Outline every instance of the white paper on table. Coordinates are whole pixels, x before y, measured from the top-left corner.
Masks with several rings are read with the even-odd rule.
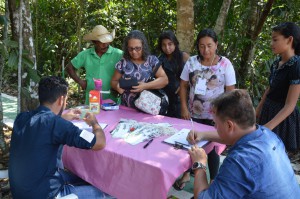
[[[170,127],[173,126],[169,123],[152,123],[155,125],[165,127]]]
[[[152,123],[138,122],[134,120],[131,120],[121,119],[117,126],[116,127],[111,133],[112,137],[115,138],[120,138],[132,145],[135,145],[148,140],[155,137],[159,137],[164,135],[165,132],[169,135],[178,132],[177,130],[171,127],[171,124],[167,123]]]
[[[112,133],[112,137],[115,138],[122,138],[126,137],[129,133],[128,133],[130,130],[130,125],[127,123],[119,123],[117,127]]]
[[[92,132],[92,127],[87,124],[86,122],[82,121],[72,121],[74,125],[81,129],[86,130]],[[108,124],[103,123],[99,123],[99,124],[103,130],[104,129],[105,129],[107,125]]]
[[[128,143],[132,145],[135,145],[147,140],[149,140],[149,137],[144,135],[145,134],[135,134],[132,136],[130,135],[127,137],[123,139]]]
[[[177,143],[187,149],[190,149],[192,145],[186,140],[187,136],[190,131],[190,129],[182,129],[177,133],[171,136],[163,141],[169,144],[175,145]],[[198,147],[203,147],[209,141],[204,140],[197,143]]]

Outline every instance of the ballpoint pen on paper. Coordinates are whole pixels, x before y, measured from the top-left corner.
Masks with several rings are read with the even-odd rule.
[[[193,133],[194,135],[194,123],[191,117],[190,120],[192,125],[192,129],[191,130]],[[193,139],[193,141],[194,141],[194,140]]]
[[[153,138],[149,140],[143,147],[144,148],[148,147],[153,140]]]
[[[190,130],[194,131],[194,124],[192,118],[190,118],[191,123],[192,125],[192,129]]]
[[[184,146],[191,147],[191,145],[183,143],[176,141],[175,140],[175,144]]]

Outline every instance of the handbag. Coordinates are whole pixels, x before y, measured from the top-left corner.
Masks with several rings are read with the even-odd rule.
[[[153,89],[149,90],[146,90],[142,91],[134,102],[136,108],[142,111],[152,115],[166,115],[168,110],[169,102],[168,96],[167,95],[165,91],[161,89]],[[155,69],[151,76],[147,82],[155,80],[154,75],[158,69],[159,68]]]
[[[133,77],[123,77],[125,78],[120,78],[119,80],[119,84],[120,88],[127,90],[133,89],[132,88],[132,86],[137,86],[138,84],[137,78]]]

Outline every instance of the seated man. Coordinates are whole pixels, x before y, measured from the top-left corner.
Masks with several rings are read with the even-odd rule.
[[[66,105],[68,85],[66,81],[58,77],[46,77],[41,79],[38,90],[40,105],[35,111],[20,113],[15,120],[11,140],[9,167],[9,173],[10,185],[13,198],[23,199],[32,198],[30,199],[41,198],[53,198],[74,193],[80,198],[105,198],[110,196],[106,194],[86,183],[82,186],[77,186],[79,181],[82,185],[82,180],[72,174],[57,168],[57,162],[60,146],[65,144],[76,147],[85,149],[100,150],[104,148],[106,144],[105,134],[93,114],[89,113],[85,114],[85,122],[93,128],[93,133],[78,128],[71,122],[65,119],[71,120],[78,117],[76,110],[72,110],[60,117]],[[71,182],[76,181],[76,185]]]
[[[245,198],[280,199],[284,198],[295,199],[300,197],[300,188],[296,180],[295,175],[285,151],[284,145],[280,138],[270,130],[263,126],[255,125],[255,112],[249,94],[244,90],[234,90],[221,95],[213,101],[211,105],[213,114],[213,118],[217,132],[190,132],[187,138],[190,143],[194,143],[199,140],[203,139],[221,142],[232,146],[226,158],[221,166],[218,174],[209,187],[206,176],[206,169],[207,157],[205,151],[201,148],[193,146],[189,151],[193,164],[192,168],[195,172],[194,191],[194,198],[228,198],[232,199],[239,198]]]

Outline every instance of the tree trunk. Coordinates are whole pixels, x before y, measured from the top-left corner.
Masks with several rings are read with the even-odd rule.
[[[85,1],[81,0],[79,1],[79,5],[77,19],[77,28],[76,32],[78,40],[77,53],[81,52],[82,48],[81,50],[82,40],[81,32],[82,24],[82,18],[84,6],[84,2]]]
[[[4,119],[3,112],[2,94],[3,76],[3,71],[5,66],[4,62],[4,58],[2,54],[0,54],[0,151],[1,151],[3,156],[1,157],[3,158],[4,155],[8,153],[8,149],[7,145],[5,141],[4,130],[4,124],[3,117]],[[7,38],[8,26],[6,22],[4,25],[3,32],[3,38],[1,39],[6,40]],[[8,4],[6,0],[5,2],[5,17],[7,21],[9,17],[8,14]],[[5,44],[3,44],[4,49],[6,49],[5,46]]]
[[[3,112],[2,95],[2,83],[3,77],[2,79],[3,74],[4,64],[4,59],[2,55],[0,54],[0,85],[0,150],[4,155],[7,151],[7,146],[4,137],[4,132],[3,127],[4,129],[3,116]]]
[[[190,53],[192,50],[194,46],[194,5],[193,0],[177,0],[177,28],[176,32],[178,41],[179,41],[181,50],[186,51],[184,52]]]
[[[19,19],[18,17],[19,23],[19,28],[18,32],[20,33],[18,38],[19,44],[19,50],[18,67],[18,103],[17,110],[19,114],[21,112],[22,102],[23,104],[26,100],[27,99],[23,99],[21,95],[22,93],[22,83],[23,85],[22,76],[23,71],[22,64],[23,44],[23,34],[21,33],[23,29],[23,18],[22,20],[23,12],[23,6],[24,8],[23,0],[20,0],[19,15]]]
[[[247,42],[242,51],[242,55],[239,70],[238,68],[238,73],[240,77],[240,83],[239,87],[242,88],[246,88],[246,80],[248,79],[249,73],[251,66],[251,64],[253,57],[255,46],[256,41],[262,29],[264,23],[271,9],[274,2],[274,0],[268,0],[264,7],[264,9],[262,13],[261,14],[257,11],[261,9],[260,8],[258,4],[258,0],[252,0],[254,1],[250,1],[248,18],[245,39]]]
[[[224,30],[226,19],[228,15],[228,11],[230,7],[232,0],[223,0],[222,6],[219,13],[214,29],[214,30],[218,36],[219,35],[220,35],[223,30]]]
[[[32,69],[36,70],[36,58],[34,49],[33,38],[32,22],[31,17],[29,1],[24,1],[8,0],[8,4],[9,8],[11,25],[12,35],[13,41],[22,41],[22,44],[18,44],[24,49],[28,51],[28,57],[33,63]],[[18,99],[20,102],[20,108],[17,110],[24,111],[31,110],[36,108],[38,104],[37,84],[33,82],[30,76],[28,76],[29,72],[29,68],[26,68],[23,63],[21,66],[21,84],[20,95]],[[20,56],[21,60],[24,58],[24,55]],[[22,37],[21,40],[18,39]],[[19,15],[22,13],[22,16]],[[22,24],[19,23],[22,21]]]
[[[81,28],[82,24],[82,17],[83,13],[84,1],[82,0],[80,0],[79,4],[77,19],[77,30],[76,32],[78,40],[77,53],[80,53],[82,49],[81,50],[82,44]],[[77,86],[77,92],[80,93],[82,92],[81,89],[80,85],[78,83]],[[81,71],[82,70],[76,70],[77,75],[79,76],[79,75]]]

